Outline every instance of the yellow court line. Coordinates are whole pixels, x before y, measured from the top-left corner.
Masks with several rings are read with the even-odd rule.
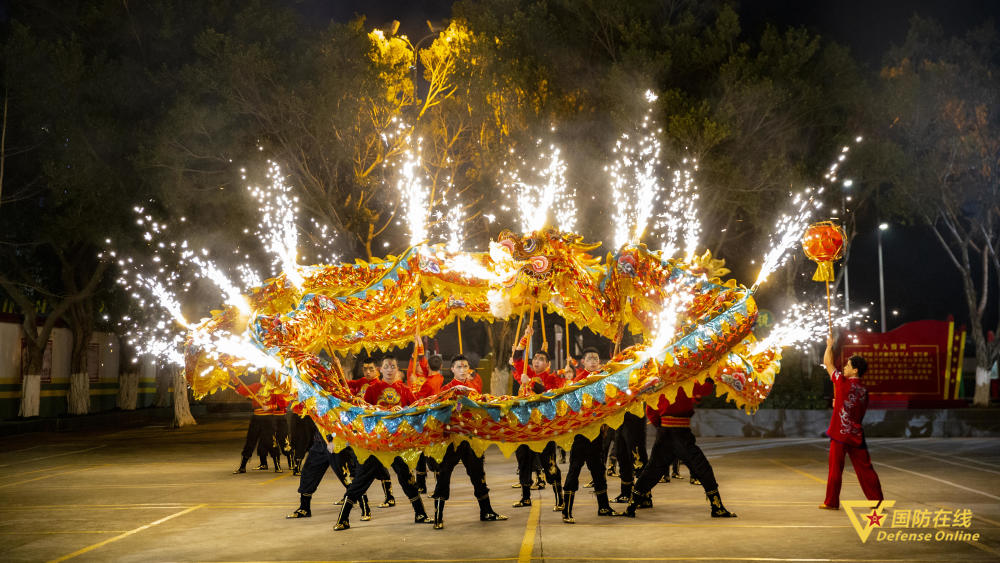
[[[656,528],[660,527],[675,528],[706,528],[719,529],[723,527],[727,529],[736,528],[759,528],[768,529],[772,528],[783,529],[794,529],[798,528],[809,529],[823,528],[824,529],[851,528],[850,524],[838,525],[796,525],[774,524],[741,524],[716,522],[709,524],[660,523],[652,522],[648,523],[622,522],[622,524],[603,524],[581,523],[576,524],[577,528],[592,527],[612,527],[627,526],[628,528],[639,527],[652,527]]]
[[[539,522],[540,514],[540,507],[541,503],[533,503],[528,517],[525,531],[517,560],[520,563],[530,563],[534,546],[536,531]]]
[[[359,559],[343,560],[311,560],[313,561],[299,560],[284,561],[278,560],[256,561],[205,561],[202,563],[426,563],[453,563],[466,562],[470,563],[479,562],[487,562],[516,561],[516,558],[510,557],[506,558],[473,558],[451,559],[430,559],[426,558],[416,559],[383,559],[363,560]]]
[[[52,467],[19,473],[7,476],[4,477],[9,478],[15,478],[31,474],[38,473],[46,471],[50,471],[66,467],[74,466],[74,464],[64,464],[62,465],[54,466]]]
[[[70,559],[124,538],[172,519],[197,510],[206,505],[200,504],[170,515],[150,523],[105,540],[52,560],[48,563],[56,563]]]
[[[995,555],[1000,556],[1000,551],[999,551],[979,542],[965,541],[964,543],[977,548],[988,553]]]
[[[71,471],[67,471],[45,475],[25,480],[2,484],[0,488],[23,484],[66,474],[77,473],[88,470],[107,466],[112,464],[102,464],[82,469],[75,469]],[[74,487],[79,488],[79,484]]]
[[[774,459],[768,460],[775,464],[783,467],[797,473],[809,478],[822,484],[826,484],[826,481],[808,473]]]
[[[258,483],[256,484],[260,485],[267,484],[277,480],[279,480],[293,475],[291,472],[288,472],[284,474]]]
[[[124,532],[126,530],[94,530],[92,531],[37,531],[15,532],[0,532],[0,536],[32,535],[48,535],[71,534],[115,534]]]
[[[804,558],[756,557],[737,557],[733,556],[727,557],[722,556],[718,557],[705,556],[699,557],[691,557],[675,556],[671,557],[630,557],[626,558],[600,557],[604,561],[749,561],[772,562],[801,562]],[[909,557],[898,559],[889,559],[885,558],[869,559],[841,558],[809,558],[804,560],[811,562],[868,563],[892,561],[907,562],[939,562],[941,559],[917,559]],[[586,559],[581,557],[552,557],[547,555],[544,558],[540,557],[535,559],[547,561],[565,560],[570,561]]]

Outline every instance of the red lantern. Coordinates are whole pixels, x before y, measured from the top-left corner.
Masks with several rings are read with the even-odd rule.
[[[845,233],[841,227],[829,221],[814,223],[808,227],[802,239],[803,250],[807,257],[817,262],[817,268],[812,279],[816,281],[834,281],[833,261],[843,257],[845,237]]]

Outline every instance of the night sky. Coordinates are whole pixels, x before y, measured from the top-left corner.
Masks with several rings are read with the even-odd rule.
[[[740,2],[739,10],[745,31],[752,35],[769,23],[781,27],[802,26],[830,40],[846,45],[858,60],[869,69],[877,69],[888,49],[904,40],[911,18],[916,15],[937,20],[948,34],[959,34],[988,20],[1000,21],[1000,0],[896,0],[892,1],[862,0],[815,1],[809,0],[759,0]],[[883,235],[887,326],[891,329],[904,322],[923,319],[943,319],[953,314],[959,323],[968,322],[960,278],[931,232],[926,228],[894,224]],[[299,6],[309,20],[319,25],[329,20],[347,21],[358,14],[366,14],[368,26],[383,26],[395,19],[401,21],[401,32],[417,40],[428,33],[426,21],[439,22],[449,17],[451,0],[421,0],[368,2],[353,0],[332,3],[318,0],[307,0]],[[879,296],[876,229],[878,221],[873,212],[858,218],[859,235],[854,239],[848,266],[852,310],[869,305],[872,319],[879,317]],[[986,318],[988,327],[997,319]]]

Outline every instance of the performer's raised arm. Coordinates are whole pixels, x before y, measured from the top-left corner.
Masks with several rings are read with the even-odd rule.
[[[824,364],[828,374],[832,377],[836,371],[836,367],[834,364],[834,352],[833,354],[834,338],[831,336],[827,336],[827,346],[824,355]]]

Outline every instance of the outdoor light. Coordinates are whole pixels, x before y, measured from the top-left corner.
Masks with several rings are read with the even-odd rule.
[[[878,228],[883,231],[888,229],[889,227],[888,223],[884,223],[879,224]]]
[[[853,180],[849,179],[848,179],[843,182],[843,186],[846,188],[848,188],[852,187],[853,183]]]

